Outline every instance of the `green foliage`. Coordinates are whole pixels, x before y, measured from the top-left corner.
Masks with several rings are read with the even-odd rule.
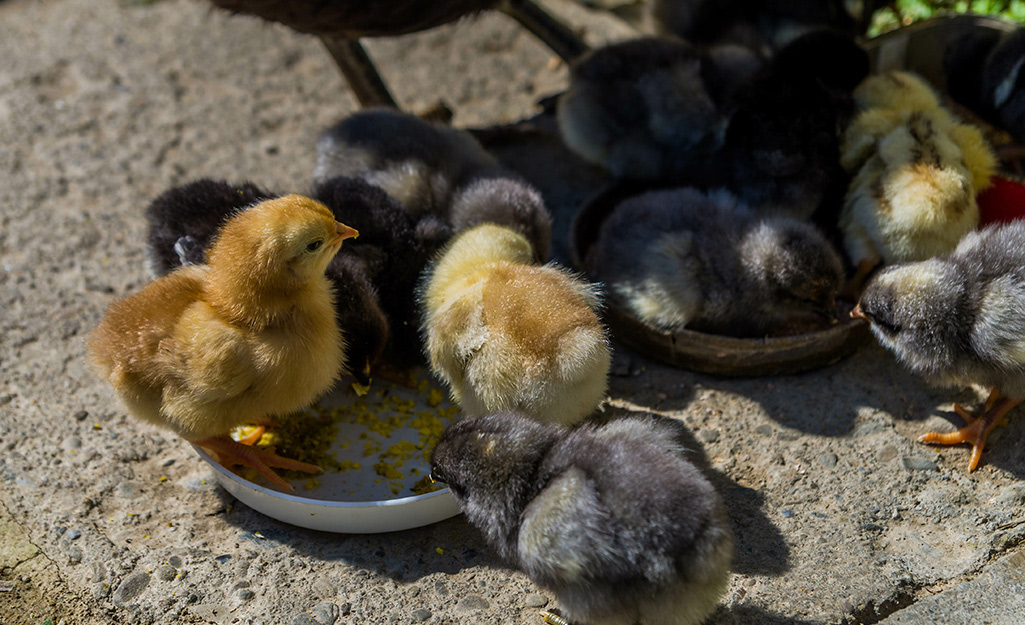
[[[869,31],[870,37],[917,21],[944,14],[957,14],[970,13],[988,15],[1019,23],[1025,23],[1025,0],[894,0],[875,12]]]

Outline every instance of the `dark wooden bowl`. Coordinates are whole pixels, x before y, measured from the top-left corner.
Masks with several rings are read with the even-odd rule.
[[[638,353],[672,366],[715,375],[755,377],[796,373],[835,364],[871,339],[867,323],[842,314],[837,324],[823,330],[785,336],[753,339],[717,335],[689,330],[667,331],[638,320],[609,293],[606,303],[606,318],[613,337]],[[602,223],[616,207],[627,198],[653,189],[639,185],[630,184],[609,187],[594,196],[576,213],[570,232],[570,246],[573,261],[577,268],[592,276],[593,251]]]

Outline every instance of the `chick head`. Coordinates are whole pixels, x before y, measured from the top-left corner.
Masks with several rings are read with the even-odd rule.
[[[860,83],[854,91],[854,99],[861,109],[879,108],[894,109],[910,112],[936,110],[939,106],[939,101],[934,91],[923,79],[912,73],[901,71],[891,71],[891,72],[870,76]]]
[[[804,308],[835,318],[835,298],[844,279],[843,263],[834,248],[814,226],[794,219],[780,217],[764,219],[752,228],[742,243],[742,261],[750,272],[766,286],[774,299],[788,307]]]
[[[448,486],[472,524],[483,529],[499,545],[509,536],[515,536],[521,513],[540,488],[537,473],[538,466],[563,433],[563,427],[539,422],[518,413],[509,412],[463,419],[447,429],[431,454],[431,478]]]
[[[533,244],[538,261],[547,258],[550,249],[552,220],[541,195],[536,189],[522,182],[506,178],[486,178],[475,181],[459,192],[453,200],[451,219],[453,230],[460,232],[485,222],[507,227],[522,234]]]
[[[957,334],[970,326],[958,322],[964,315],[958,313],[963,306],[963,288],[960,280],[952,273],[949,265],[938,259],[887,267],[879,272],[867,285],[858,305],[851,314],[869,321],[874,334],[883,346],[894,352],[901,361],[921,374],[937,376],[943,374],[954,360],[954,350],[958,344],[966,344],[967,338],[960,339]]]
[[[208,252],[208,265],[218,274],[230,274],[241,277],[251,286],[284,287],[296,286],[322,275],[344,240],[358,236],[356,230],[335,220],[330,210],[322,204],[307,197],[293,194],[262,202],[239,213],[225,223]]]

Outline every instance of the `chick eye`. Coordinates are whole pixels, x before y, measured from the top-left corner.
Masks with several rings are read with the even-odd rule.
[[[306,245],[306,252],[314,252],[318,250],[321,246],[323,242],[320,240],[316,240]]]

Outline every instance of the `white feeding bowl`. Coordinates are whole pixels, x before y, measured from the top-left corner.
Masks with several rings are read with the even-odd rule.
[[[282,492],[259,476],[250,480],[221,465],[201,448],[193,446],[199,456],[213,467],[218,482],[238,500],[255,510],[286,523],[315,530],[344,533],[381,533],[421,527],[459,514],[459,507],[447,488],[423,494],[415,494],[412,488],[429,474],[430,468],[421,448],[426,440],[422,422],[426,416],[435,417],[445,428],[457,418],[448,400],[429,407],[422,381],[420,389],[394,385],[374,386],[366,397],[359,398],[344,390],[325,397],[318,405],[320,412],[331,415],[334,425],[327,455],[347,467],[342,470],[327,468],[323,473],[286,480],[295,488],[291,493]]]

